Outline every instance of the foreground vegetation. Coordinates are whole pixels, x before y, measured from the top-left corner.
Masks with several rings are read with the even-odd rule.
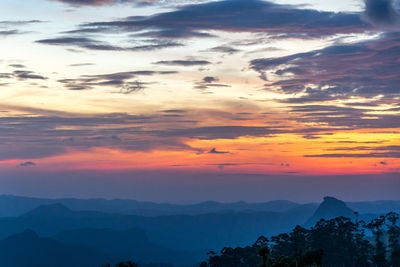
[[[208,260],[202,263],[199,267],[253,267],[258,266],[267,267],[285,267],[320,266],[335,267],[339,266],[352,267],[372,266],[381,267],[393,266],[400,267],[400,228],[398,224],[399,215],[392,212],[375,219],[368,223],[361,221],[340,217],[330,220],[322,220],[309,230],[297,225],[290,233],[281,234],[268,239],[262,236],[251,246],[233,248],[225,247],[218,253],[211,251]]]

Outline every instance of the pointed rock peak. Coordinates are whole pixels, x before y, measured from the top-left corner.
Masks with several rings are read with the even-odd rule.
[[[344,217],[353,218],[354,216],[354,211],[347,206],[346,203],[336,198],[327,196],[328,197],[324,197],[324,199],[310,219],[304,224],[308,227],[312,226],[317,222],[322,219],[329,220],[338,217],[342,216]]]

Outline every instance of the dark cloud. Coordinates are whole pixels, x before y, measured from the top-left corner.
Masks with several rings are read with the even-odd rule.
[[[21,31],[17,30],[2,30],[4,31],[0,31],[0,36],[7,37],[5,36],[17,35],[22,33]]]
[[[15,68],[21,69],[26,68],[26,66],[22,64],[11,64],[8,66]]]
[[[71,150],[86,151],[96,147],[105,147],[117,149],[137,151],[148,151],[156,149],[168,149],[193,151],[199,153],[203,151],[185,144],[180,137],[174,137],[163,135],[162,125],[176,126],[181,124],[190,127],[194,122],[180,122],[177,118],[164,117],[159,115],[139,116],[124,114],[110,114],[78,116],[76,114],[40,115],[40,109],[33,115],[34,110],[31,110],[32,115],[8,116],[0,117],[0,160],[15,159],[32,159],[49,157],[66,153]]]
[[[187,112],[184,110],[176,109],[173,109],[169,110],[163,110],[160,112],[169,113],[183,113]]]
[[[49,39],[44,39],[35,41],[38,43],[50,45],[67,46],[72,46],[91,50],[108,51],[148,51],[166,48],[171,47],[175,47],[183,45],[177,42],[162,40],[150,40],[144,41],[144,43],[140,45],[122,47],[124,46],[113,45],[106,42],[101,41],[90,38],[84,37],[66,36],[68,37],[61,37]]]
[[[196,83],[195,89],[205,90],[211,87],[230,87],[229,85],[218,83],[219,79],[218,77],[210,76],[205,76],[207,77],[203,77],[203,78],[201,81],[197,82]]]
[[[301,103],[318,102],[356,98],[370,98],[382,96],[392,99],[399,95],[399,88],[400,78],[398,74],[400,70],[400,33],[394,32],[388,32],[375,39],[351,44],[338,44],[314,51],[275,58],[256,59],[251,61],[251,68],[259,72],[261,77],[267,81],[266,88],[270,90],[277,90],[293,97],[282,101],[286,103]],[[274,75],[277,80],[271,81],[267,79],[269,75]],[[294,98],[293,94],[298,94]]]
[[[372,115],[368,114],[374,110],[368,109],[363,109],[331,105],[297,105],[295,106],[291,106],[291,113],[296,115],[294,120],[298,122],[307,123],[328,125],[332,127],[331,131],[335,131],[335,127],[344,127],[344,129],[352,130],[359,129],[379,129],[400,128],[400,116],[393,114],[382,114],[382,110],[376,110],[377,114]]]
[[[46,77],[29,70],[25,70],[26,66],[18,64],[13,64],[8,66],[18,69],[10,73],[0,73],[0,78],[5,79],[16,79],[21,81],[30,80],[47,80],[48,78]]]
[[[138,6],[144,6],[151,5],[156,3],[160,3],[167,2],[169,1],[155,0],[48,0],[51,1],[64,3],[66,4],[77,7],[82,6],[101,6],[119,4],[127,4],[129,3],[134,4]]]
[[[334,151],[343,151],[358,152],[356,153],[337,153],[329,154],[311,155],[307,155],[304,157],[317,157],[338,158],[342,157],[357,158],[400,158],[400,146],[380,146],[376,147],[352,147],[338,148],[328,149]],[[386,161],[381,161],[380,164],[383,165],[387,165]],[[368,153],[358,153],[361,151],[368,151]]]
[[[13,140],[8,140],[12,138],[6,138],[3,136],[0,137],[4,143],[0,145],[1,152],[0,153],[0,160],[15,159],[37,159],[41,158],[54,156],[63,154],[67,152],[66,147],[58,146],[54,145],[54,143],[45,144],[42,146],[39,142],[36,146],[33,141],[29,142],[26,142],[20,138],[16,137],[17,142],[14,143]],[[39,137],[36,141],[40,140]]]
[[[227,154],[230,152],[223,151],[219,151],[215,148],[213,148],[207,153],[212,154]]]
[[[65,87],[71,90],[85,90],[92,89],[97,86],[113,87],[120,89],[120,93],[127,94],[137,92],[142,90],[146,88],[147,83],[139,81],[138,77],[141,76],[164,75],[178,73],[174,71],[156,71],[142,70],[144,71],[139,71],[123,72],[106,74],[90,75],[83,75],[78,78],[74,79],[63,79],[58,81],[63,84]]]
[[[22,26],[32,24],[38,23],[42,23],[45,21],[37,20],[16,20],[14,21],[11,20],[7,21],[0,21],[0,26],[7,26],[5,27],[14,26]]]
[[[33,162],[29,161],[21,163],[18,165],[21,167],[30,167],[35,166],[37,165]]]
[[[203,31],[216,30],[235,32],[262,32],[274,34],[301,35],[316,37],[342,33],[347,33],[362,32],[369,29],[369,25],[362,21],[359,14],[324,12],[306,9],[299,9],[293,6],[281,5],[270,2],[258,0],[226,0],[222,1],[216,1],[200,4],[195,4],[183,6],[174,11],[167,12],[145,17],[129,17],[123,20],[119,20],[104,22],[95,22],[82,25],[82,29],[106,29],[113,28],[120,30],[131,32],[143,32],[147,31],[150,35],[156,32],[161,33],[156,37],[176,38],[210,36]]]
[[[95,6],[110,5],[120,3],[138,2],[142,2],[143,1],[125,0],[52,0],[50,1],[60,2],[74,6],[83,6],[87,5],[90,6]]]
[[[234,54],[240,52],[241,50],[228,46],[216,46],[218,47],[214,47],[207,50],[208,51],[212,52],[216,52],[228,54]]]
[[[67,66],[74,67],[88,66],[92,66],[96,64],[90,63],[76,63],[74,64],[70,64]]]
[[[236,139],[242,137],[272,137],[279,134],[290,133],[301,134],[312,133],[316,134],[331,130],[323,128],[309,128],[295,131],[282,127],[252,126],[196,126],[196,121],[199,111],[194,112],[181,110],[166,110],[152,114],[144,115],[115,114],[83,115],[52,112],[30,109],[24,109],[20,111],[31,115],[5,116],[0,117],[0,160],[15,159],[32,159],[50,157],[66,153],[71,150],[86,151],[98,147],[136,151],[149,151],[158,149],[191,151],[195,153],[204,153],[205,151],[186,145],[188,139],[212,140],[217,139]],[[225,154],[230,152],[213,149],[207,152],[213,154]],[[164,116],[165,114],[179,116]]]
[[[215,82],[219,80],[217,77],[207,76],[203,78],[203,82],[208,83],[210,83]]]
[[[172,60],[170,61],[159,61],[154,63],[154,64],[165,65],[170,65],[175,66],[173,65],[184,66],[196,66],[200,65],[200,66],[204,65],[208,65],[212,63],[211,62],[204,60]]]
[[[270,127],[244,126],[212,126],[208,127],[197,127],[181,129],[174,129],[166,130],[159,132],[152,132],[158,136],[171,137],[180,137],[201,139],[205,140],[220,139],[234,139],[245,136],[260,137],[265,136],[269,136],[277,133],[281,133],[282,130],[275,128]]]
[[[365,4],[365,15],[369,21],[377,25],[392,25],[398,22],[400,18],[400,14],[398,9],[396,9],[395,5],[394,0],[364,0]]]
[[[41,23],[45,21],[35,20],[25,20],[27,21],[22,20],[18,21],[19,20],[13,21],[9,20],[7,21],[0,21],[0,37],[4,37],[18,35],[29,33],[31,32],[27,31],[22,31],[18,28],[24,26],[25,26],[36,23]]]
[[[220,170],[224,170],[226,166],[227,167],[233,167],[240,166],[240,164],[232,163],[222,163],[218,164],[207,164],[210,166],[217,166]]]
[[[13,72],[13,76],[19,79],[20,80],[27,80],[31,79],[36,80],[45,80],[48,78],[41,75],[37,74],[32,71],[22,70],[17,70]]]
[[[306,155],[303,157],[312,157],[331,158],[400,158],[400,152],[383,152],[381,153],[362,153],[336,154],[328,154],[310,155]]]
[[[340,148],[334,148],[329,150],[354,150],[358,151],[363,150],[393,150],[400,151],[400,146],[385,146],[373,147],[360,146],[356,147],[352,147],[348,148],[344,147]]]

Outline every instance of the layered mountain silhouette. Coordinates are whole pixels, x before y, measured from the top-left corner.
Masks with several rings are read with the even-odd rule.
[[[86,228],[78,229],[64,231],[57,234],[53,238],[67,244],[78,245],[84,245],[84,246],[108,255],[111,255],[120,261],[123,261],[129,259],[133,259],[137,262],[144,263],[173,263],[181,265],[189,265],[194,262],[200,262],[204,257],[205,251],[179,251],[163,247],[150,242],[144,230],[135,228],[126,230],[100,229]]]
[[[54,204],[61,204],[70,209],[76,211],[95,211],[107,213],[115,213],[129,215],[152,216],[179,215],[195,215],[213,213],[250,211],[263,212],[285,212],[299,207],[301,209],[304,205],[285,200],[270,201],[263,203],[249,203],[241,201],[230,203],[223,203],[211,201],[188,205],[181,205],[164,203],[142,202],[134,200],[116,199],[112,200],[100,199],[77,199],[71,198],[57,199],[35,198],[7,195],[0,195],[0,217],[6,217],[19,216],[28,212],[40,206]],[[348,207],[361,213],[386,213],[392,211],[400,213],[400,201],[389,201],[360,202],[347,202]],[[318,207],[318,203],[309,203],[308,206]]]
[[[312,226],[321,219],[330,219],[341,216],[354,218],[354,210],[344,202],[333,197],[325,197],[320,206],[312,203],[303,205],[283,201],[255,204],[241,202],[226,204],[211,202],[188,206],[176,206],[175,213],[181,208],[182,214],[153,216],[131,215],[117,212],[116,202],[111,201],[109,207],[106,200],[99,200],[101,205],[95,204],[97,200],[73,200],[77,203],[86,203],[76,210],[62,203],[52,203],[36,206],[22,215],[11,217],[0,217],[0,251],[3,247],[0,256],[0,266],[22,267],[35,266],[64,266],[62,265],[52,265],[55,260],[52,255],[56,255],[57,260],[67,257],[64,253],[68,254],[73,253],[77,258],[82,257],[81,262],[86,263],[87,256],[95,257],[102,263],[131,260],[145,264],[163,263],[186,266],[196,264],[205,258],[208,251],[213,250],[217,251],[226,246],[243,246],[253,243],[260,235],[269,236],[291,231],[296,225]],[[387,204],[375,201],[373,205],[352,203],[362,209],[370,211],[376,206]],[[360,212],[359,218],[367,221],[378,216],[381,213],[371,213],[367,214]],[[27,199],[16,198],[18,204],[14,211],[25,209]],[[70,266],[78,266],[73,257],[65,261]],[[98,209],[90,210],[83,210],[89,206],[87,201],[91,203]],[[187,215],[184,210],[188,207],[195,209]],[[26,259],[14,259],[19,255],[26,255]],[[264,211],[268,207],[279,211]],[[3,206],[0,210],[13,210]],[[100,211],[109,208],[112,212]],[[121,200],[120,205],[128,203]],[[29,265],[26,261],[37,265]],[[397,202],[390,202],[392,206]]]
[[[69,267],[73,266],[78,267],[98,267],[107,262],[115,262],[114,258],[81,245],[76,245],[66,244],[50,238],[41,238],[34,232],[30,230],[25,230],[23,233],[14,235],[0,241],[0,265],[6,267],[52,267],[56,266],[61,267]]]
[[[56,199],[34,198],[6,195],[0,195],[0,216],[4,217],[15,216],[19,216],[31,210],[40,206],[54,204],[61,204],[75,211],[84,211],[88,210],[109,213],[115,213],[129,215],[156,216],[169,215],[195,215],[216,212],[249,211],[260,211],[283,212],[300,205],[286,200],[279,200],[262,203],[249,203],[241,201],[230,203],[221,203],[213,201],[209,201],[196,204],[186,205],[146,202],[140,202],[135,200],[113,199],[115,200],[95,199],[75,199],[71,198],[63,199]]]
[[[145,231],[150,241],[165,247],[181,250],[193,250],[216,249],[222,248],[227,243],[237,245],[242,245],[253,241],[263,232],[266,236],[288,231],[296,225],[301,224],[312,214],[313,210],[309,207],[280,213],[276,212],[232,212],[212,213],[196,215],[177,215],[150,217],[131,215],[110,214],[106,213],[89,211],[74,211],[60,204],[50,204],[52,205],[41,206],[19,217],[5,218],[0,218],[0,238],[21,232],[27,228],[32,229],[42,236],[53,236],[60,232],[73,229],[86,228],[108,228],[116,230],[125,230],[133,228],[139,228]]]

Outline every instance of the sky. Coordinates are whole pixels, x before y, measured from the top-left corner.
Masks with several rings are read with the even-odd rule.
[[[0,193],[48,197],[122,197],[142,200],[184,202],[208,200],[231,201],[241,200],[254,201],[285,199],[300,201],[314,201],[328,194],[351,200],[398,199],[396,189],[400,182],[400,0],[275,0],[32,0],[20,1],[2,0],[0,7]]]

